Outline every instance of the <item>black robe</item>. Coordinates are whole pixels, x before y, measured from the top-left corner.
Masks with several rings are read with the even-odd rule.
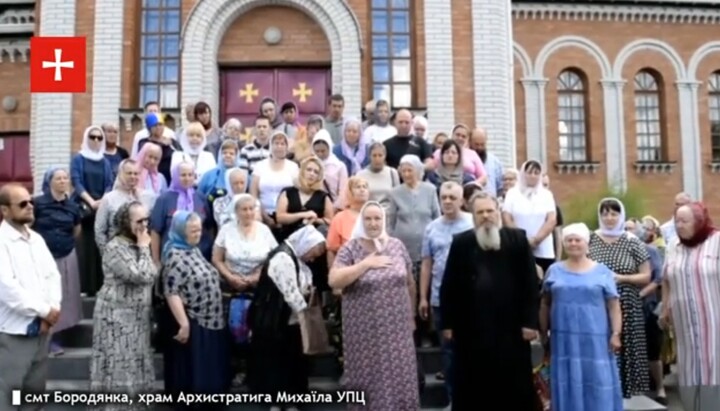
[[[538,282],[534,258],[524,230],[503,227],[500,232],[501,246],[500,251],[484,251],[477,245],[474,229],[455,235],[450,249],[440,293],[441,316],[445,329],[452,329],[454,344],[454,370],[452,407],[453,411],[485,410],[489,411],[502,410],[537,411],[537,398],[532,379],[532,363],[530,343],[522,339],[522,327],[537,330],[539,313]]]

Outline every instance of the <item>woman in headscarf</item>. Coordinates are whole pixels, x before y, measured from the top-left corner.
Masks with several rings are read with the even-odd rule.
[[[266,307],[259,305],[257,299],[253,301],[250,311],[252,339],[249,371],[248,376],[252,392],[256,393],[271,394],[275,399],[277,393],[282,392],[293,394],[299,394],[308,392],[308,369],[307,358],[304,354],[298,315],[309,306],[307,300],[311,294],[312,286],[312,274],[307,264],[321,257],[325,252],[325,238],[313,225],[307,225],[294,233],[271,252],[262,267],[256,291],[256,297],[262,292],[264,296],[272,290],[279,293],[284,302],[278,325],[273,323],[270,328],[260,327],[267,322],[260,320]],[[280,411],[280,406],[272,406],[271,411]],[[285,407],[285,411],[298,410],[294,407]]]
[[[521,166],[518,184],[507,192],[503,201],[502,212],[503,224],[508,227],[519,228],[525,230],[535,258],[536,264],[541,267],[544,273],[555,260],[555,252],[552,233],[556,226],[556,206],[552,193],[542,186],[541,179],[543,171],[542,165],[538,161],[528,160]]]
[[[299,169],[296,163],[286,158],[288,153],[288,137],[280,131],[275,131],[270,138],[271,151],[270,158],[258,162],[255,166],[251,183],[250,194],[261,202],[262,221],[277,233],[281,224],[276,218],[276,211],[278,207],[279,198],[284,189],[293,186],[299,174]]]
[[[391,167],[387,166],[386,162],[387,150],[384,143],[376,142],[371,144],[368,150],[370,159],[369,166],[355,175],[368,182],[369,192],[369,200],[378,202],[383,205],[386,211],[390,205],[390,192],[396,187],[400,185],[400,177],[398,171]]]
[[[358,176],[354,176],[349,179],[344,190],[346,208],[335,215],[331,221],[327,237],[328,261],[328,265],[331,267],[336,254],[341,247],[343,245],[351,239],[352,233],[361,209],[365,203],[369,200],[369,189],[367,181]]]
[[[244,169],[238,168],[231,168],[226,171],[226,187],[228,187],[228,193],[214,201],[212,205],[213,209],[213,217],[218,228],[233,220],[235,213],[231,206],[235,196],[246,193],[247,189],[248,172]],[[256,199],[256,219],[261,221],[260,210],[260,203]]]
[[[345,361],[343,388],[366,392],[367,404],[354,406],[350,409],[391,410],[419,410],[417,364],[413,338],[415,298],[416,294],[411,265],[412,261],[402,240],[387,236],[384,209],[379,203],[370,201],[364,205],[357,220],[351,240],[340,248],[330,271],[329,282],[331,287],[342,291],[343,348]]]
[[[199,247],[203,233],[203,220],[197,213],[179,209],[173,216],[167,242],[163,246],[161,275],[162,293],[166,299],[168,312],[165,317],[161,332],[168,342],[164,354],[164,374],[165,392],[177,396],[180,392],[202,394],[225,392],[230,388],[229,341],[226,328],[226,320],[223,315],[219,273],[204,256]],[[214,408],[203,405],[196,409]]]
[[[69,182],[70,178],[68,169],[64,167],[51,167],[46,172],[43,179],[42,194],[34,198],[34,212],[35,220],[32,227],[45,241],[58,266],[62,282],[62,305],[58,322],[52,327],[53,337],[50,343],[50,355],[59,355],[64,353],[56,334],[76,325],[82,318],[82,307],[78,260],[75,250],[75,241],[80,237],[80,210],[78,204],[73,200]]]
[[[451,134],[451,139],[458,143],[461,149],[462,164],[464,172],[473,176],[480,185],[484,186],[487,181],[487,174],[482,161],[474,150],[471,150],[468,146],[468,142],[470,138],[471,132],[470,128],[462,124],[458,124],[453,129]],[[440,167],[442,162],[440,150],[436,150],[433,155],[436,167]]]
[[[267,117],[270,121],[271,125],[271,129],[276,130],[282,123],[282,119],[279,115],[276,101],[270,97],[264,97],[260,103],[259,108],[259,115]]]
[[[624,399],[637,395],[643,395],[649,391],[649,373],[645,329],[645,318],[640,290],[650,282],[651,277],[650,256],[644,243],[635,236],[627,233],[624,226],[626,219],[624,206],[621,201],[615,198],[603,198],[598,205],[599,229],[591,234],[588,255],[590,259],[605,265],[613,272],[619,293],[622,312],[621,349],[619,356],[619,366]]]
[[[213,238],[214,226],[210,206],[206,198],[193,188],[195,173],[193,164],[188,162],[180,162],[172,171],[172,176],[170,188],[158,198],[150,216],[150,231],[153,239],[152,248],[153,258],[159,266],[161,259],[161,252],[168,239],[168,235],[172,225],[172,219],[176,211],[189,211],[199,215],[202,221],[202,236],[198,247],[203,255],[210,261]]]
[[[563,246],[567,259],[551,266],[544,281],[540,313],[540,336],[546,347],[550,338],[551,380],[552,411],[586,411],[600,409],[607,411],[624,411],[616,354],[622,345],[620,340],[622,317],[614,273],[606,266],[587,257],[590,238],[590,231],[585,224],[577,223],[563,227]],[[590,366],[575,366],[575,364],[593,364]]]
[[[171,171],[179,163],[183,161],[194,163],[195,169],[195,184],[199,183],[205,173],[213,169],[217,166],[215,155],[215,151],[220,147],[222,141],[218,140],[214,149],[210,148],[207,152],[205,148],[208,147],[204,126],[198,122],[191,122],[180,136],[180,144],[183,150],[174,152],[171,161]]]
[[[288,157],[298,163],[300,162],[309,156],[313,155],[312,144],[315,136],[319,131],[324,129],[324,120],[322,116],[316,115],[312,115],[308,119],[305,127],[300,129],[296,137],[294,145],[290,147]]]
[[[428,120],[423,116],[418,115],[413,118],[413,135],[421,138],[431,144],[431,138],[428,132]]]
[[[677,368],[680,398],[685,411],[720,411],[720,276],[720,233],[714,226],[706,208],[701,202],[694,202],[675,209],[674,223],[679,242],[676,246],[668,248],[665,259],[662,293],[663,308],[660,322],[665,326],[673,328],[677,343]]]
[[[653,234],[654,239],[652,243],[660,252],[662,257],[664,256],[666,245],[661,232],[660,228],[661,224],[657,219],[650,215],[647,215],[643,217],[642,216],[641,221],[649,232]]]
[[[344,163],[349,176],[353,176],[359,172],[368,165],[370,161],[367,142],[362,137],[362,121],[355,118],[350,118],[343,123],[342,132],[342,139],[339,145],[333,147],[333,152],[337,158]]]
[[[149,246],[151,239],[147,229],[148,211],[142,204],[136,201],[124,202],[114,216],[113,233],[102,258],[105,281],[97,297],[93,315],[93,334],[92,355],[90,359],[90,387],[93,392],[127,394],[132,397],[138,394],[153,391],[155,380],[154,354],[151,345],[151,323],[150,318],[152,289],[158,270],[152,260]],[[128,410],[128,405],[105,405],[104,410]],[[133,409],[143,409],[139,404]]]
[[[81,224],[81,236],[78,246],[78,258],[80,262],[81,282],[81,291],[92,296],[97,292],[101,283],[96,280],[102,278],[101,262],[98,247],[95,241],[94,229],[97,209],[103,196],[113,188],[113,173],[110,162],[104,157],[105,145],[105,137],[101,127],[91,126],[84,131],[82,144],[80,152],[73,157],[70,166],[71,182],[81,210],[82,219]]]
[[[108,193],[102,198],[101,203],[98,209],[94,227],[95,241],[102,256],[106,244],[116,235],[117,227],[113,223],[116,214],[123,205],[130,202],[140,201],[139,178],[139,168],[137,162],[128,158],[120,164],[117,178],[112,191]]]
[[[141,200],[148,209],[152,209],[155,201],[159,195],[167,189],[168,183],[164,176],[158,171],[158,167],[162,154],[162,148],[158,145],[154,143],[148,142],[142,148],[135,159],[139,167],[138,187],[138,191],[141,197]]]
[[[315,136],[312,147],[313,152],[322,162],[324,170],[324,188],[327,192],[336,210],[344,208],[344,202],[341,194],[347,183],[348,176],[348,172],[344,163],[340,161],[332,151],[333,145],[330,135],[326,130],[319,130]]]
[[[236,142],[232,140],[227,139],[222,142],[220,149],[220,159],[216,167],[204,173],[200,181],[197,185],[197,190],[211,202],[215,199],[221,197],[227,193],[228,189],[226,186],[225,174],[227,170],[238,166],[238,156],[239,150]]]
[[[282,104],[280,112],[282,122],[277,129],[283,131],[288,137],[290,141],[290,145],[291,151],[298,134],[303,127],[299,119],[299,111],[297,106],[293,101],[289,101]]]
[[[462,186],[475,180],[474,176],[464,171],[462,159],[463,152],[458,143],[454,140],[447,140],[443,145],[440,151],[440,161],[438,166],[434,171],[429,174],[428,179],[431,183],[435,185],[439,191],[442,184],[449,181],[455,182]]]

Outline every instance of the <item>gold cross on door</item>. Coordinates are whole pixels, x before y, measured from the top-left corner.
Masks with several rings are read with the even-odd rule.
[[[299,97],[299,103],[305,103],[308,97],[313,95],[313,91],[311,88],[307,88],[307,83],[303,82],[300,82],[297,89],[294,88],[292,91],[293,97]]]
[[[257,97],[259,94],[259,90],[254,88],[254,83],[246,83],[245,85],[245,89],[240,89],[239,94],[241,98],[245,97],[245,103],[250,104],[254,102],[253,97]]]

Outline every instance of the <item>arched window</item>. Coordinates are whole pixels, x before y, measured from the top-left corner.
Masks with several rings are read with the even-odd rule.
[[[587,140],[586,101],[587,97],[584,76],[574,70],[563,70],[557,78],[558,112],[559,156],[560,162],[583,162],[588,161]]]
[[[142,15],[140,69],[140,89],[138,106],[142,107],[146,103],[150,101],[159,102],[162,108],[177,108],[179,104],[180,51],[179,50],[181,25],[181,0],[142,0]]]
[[[413,71],[413,46],[411,42],[411,0],[371,0],[371,56],[372,64],[371,79],[373,100],[382,99],[388,101],[391,107],[412,107],[415,98],[412,87]]]
[[[720,71],[711,74],[708,84],[709,95],[708,98],[711,135],[711,143],[712,163],[720,163]]]
[[[663,161],[663,141],[661,100],[661,92],[658,79],[655,74],[647,70],[642,70],[635,75],[634,82],[635,113],[636,133],[637,161],[642,162],[646,162]]]

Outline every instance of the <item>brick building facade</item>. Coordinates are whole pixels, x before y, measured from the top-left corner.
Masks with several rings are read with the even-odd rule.
[[[720,211],[720,77],[720,9],[709,1],[597,1],[419,0],[16,0],[0,2],[0,77],[2,105],[0,131],[4,135],[0,179],[24,178],[37,184],[46,166],[66,162],[78,147],[86,125],[117,121],[123,132],[124,145],[142,124],[142,105],[146,99],[160,100],[171,122],[180,122],[183,105],[203,99],[213,105],[216,124],[225,118],[228,96],[236,96],[240,90],[228,90],[227,76],[253,69],[276,73],[294,70],[328,70],[327,91],[344,94],[348,115],[360,115],[363,103],[375,97],[390,97],[395,107],[407,106],[429,114],[430,132],[449,130],[456,121],[488,128],[491,147],[509,166],[533,157],[547,164],[557,198],[564,200],[582,190],[595,190],[607,185],[630,187],[641,185],[663,201],[654,202],[655,212],[665,216],[670,210],[669,194],[684,190],[708,202],[715,213]],[[32,35],[88,36],[87,93],[75,95],[29,95],[28,41]],[[28,147],[22,136],[33,135]],[[28,150],[33,166],[32,173],[27,163]]]

